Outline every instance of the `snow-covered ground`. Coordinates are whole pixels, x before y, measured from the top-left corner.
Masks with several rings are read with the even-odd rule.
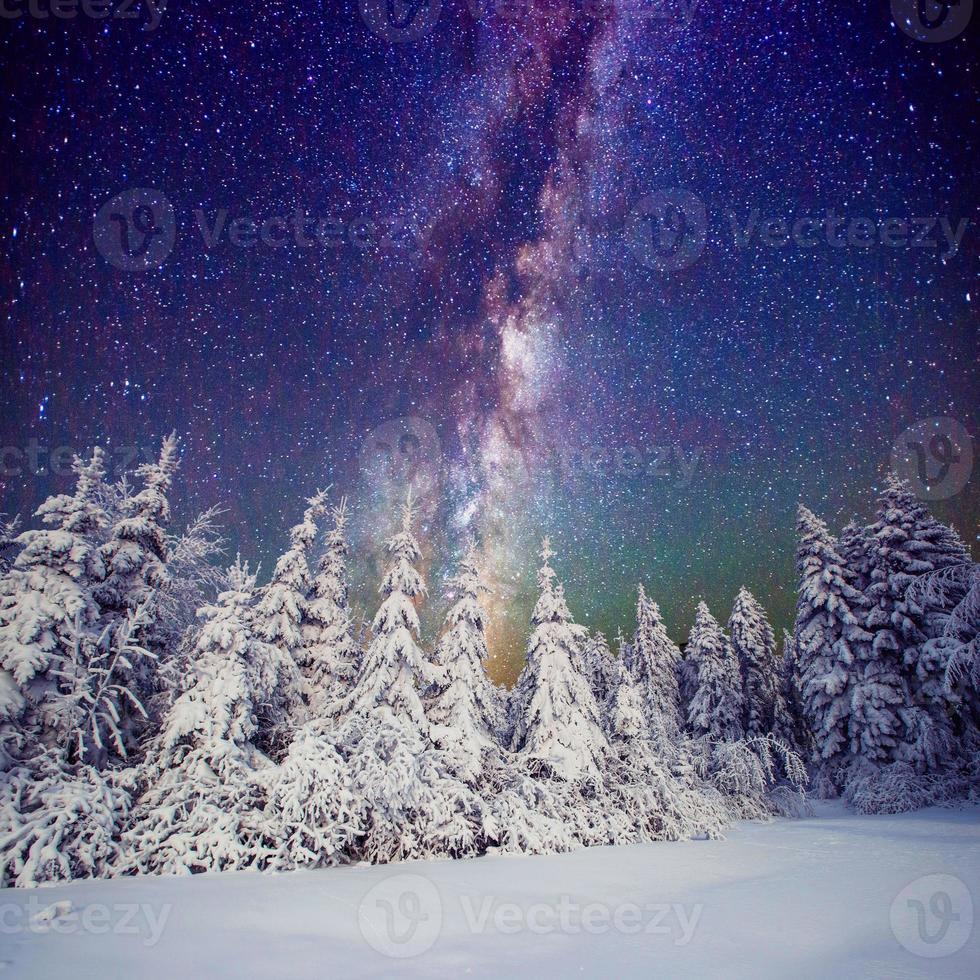
[[[0,894],[0,974],[25,978],[196,977],[272,978],[413,975],[428,977],[560,977],[827,978],[969,978],[980,977],[980,930],[974,928],[973,900],[980,896],[980,810],[933,810],[893,817],[858,817],[835,805],[818,804],[813,819],[738,826],[726,840],[591,849],[565,855],[422,862],[275,875],[235,874],[85,882],[31,891],[7,890]]]

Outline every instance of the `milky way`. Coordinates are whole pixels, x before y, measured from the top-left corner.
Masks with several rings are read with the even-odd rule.
[[[119,471],[175,428],[184,444],[178,516],[220,503],[230,546],[270,567],[307,495],[328,483],[352,503],[358,605],[373,605],[379,547],[406,481],[419,494],[432,629],[439,621],[441,576],[472,537],[493,590],[490,628],[497,676],[511,678],[521,659],[540,535],[551,534],[573,612],[592,627],[628,630],[637,581],[662,603],[673,635],[683,638],[701,596],[724,618],[739,584],[750,586],[784,626],[793,608],[793,513],[801,499],[833,524],[868,514],[897,438],[921,419],[948,418],[976,433],[976,69],[968,54],[977,24],[939,43],[925,43],[897,25],[886,2],[843,11],[794,2],[733,4],[433,3],[393,8],[417,36],[394,38],[387,3],[279,4],[220,12],[171,1],[155,26],[142,6],[140,19],[7,19],[0,26],[8,83],[4,133],[3,510],[27,512],[66,480],[43,464],[53,449],[108,444]],[[172,209],[174,238],[158,266],[127,271],[109,245],[116,195],[151,188]],[[973,541],[980,496],[975,479],[932,507]],[[693,253],[669,254],[699,217],[705,230]],[[930,222],[928,242],[912,242],[916,219]]]

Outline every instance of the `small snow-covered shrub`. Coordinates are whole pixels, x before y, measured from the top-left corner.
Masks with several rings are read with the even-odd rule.
[[[857,812],[867,814],[891,814],[907,812],[929,806],[947,806],[980,799],[980,756],[973,757],[941,773],[922,773],[907,762],[899,762],[880,768],[868,765],[853,765],[845,776],[843,797]]]
[[[130,808],[130,793],[126,785],[126,774],[102,773],[87,764],[68,769],[53,755],[45,754],[25,765],[0,774],[0,884],[30,887],[44,883],[106,875],[118,855],[118,834]]]
[[[122,849],[115,873],[178,874],[266,867],[277,851],[276,834],[266,811],[267,787],[273,765],[257,750],[227,742],[192,749],[177,757],[173,766],[148,771],[145,791],[133,812],[131,823],[122,838]]]
[[[315,723],[309,723],[298,732],[283,762],[270,777],[269,814],[277,850],[268,867],[278,870],[300,867],[317,867],[341,862],[353,843],[364,833],[361,809],[351,791],[348,769],[328,734]]]

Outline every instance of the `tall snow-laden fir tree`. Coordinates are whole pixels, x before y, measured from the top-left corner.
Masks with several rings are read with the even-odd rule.
[[[356,857],[375,862],[437,854],[459,855],[475,853],[482,845],[484,821],[482,802],[457,776],[450,756],[433,745],[431,730],[421,696],[445,677],[444,672],[427,661],[418,643],[420,628],[415,602],[427,594],[425,584],[415,565],[422,555],[413,531],[413,512],[411,496],[402,511],[401,528],[387,543],[388,562],[380,589],[383,599],[373,623],[373,636],[355,686],[338,708],[339,729],[330,736],[348,767],[356,809],[348,822],[359,829],[351,850]]]
[[[120,746],[129,754],[136,749],[145,731],[156,719],[148,712],[161,688],[160,674],[163,662],[173,651],[167,648],[161,623],[162,601],[171,583],[170,556],[166,527],[170,519],[169,493],[179,464],[176,434],[164,438],[158,461],[141,465],[135,473],[144,484],[136,494],[123,493],[101,554],[106,576],[93,591],[107,625],[102,635],[98,669],[102,676],[101,688],[129,692],[133,697],[119,698],[117,726]]]
[[[863,594],[852,585],[855,575],[845,565],[825,524],[801,504],[798,513],[797,569],[799,578],[796,622],[794,636],[800,672],[803,707],[808,726],[814,737],[815,760],[821,769],[818,785],[826,793],[840,788],[841,767],[867,751],[872,759],[887,745],[894,745],[900,729],[896,710],[902,699],[898,687],[864,687],[864,673],[871,657],[870,636],[864,627],[867,604]]]
[[[775,636],[764,609],[747,588],[743,587],[738,592],[728,624],[728,630],[734,651],[739,663],[743,682],[743,725],[746,736],[761,736],[772,732],[779,687],[780,665],[776,657]]]
[[[340,705],[342,717],[354,713],[366,715],[378,707],[386,707],[395,717],[409,722],[421,732],[427,732],[428,723],[420,693],[427,690],[438,679],[439,673],[427,659],[419,645],[420,625],[415,603],[427,594],[425,583],[415,565],[421,558],[421,552],[412,528],[414,516],[411,500],[403,507],[400,530],[386,543],[388,562],[379,591],[383,598],[372,625],[373,638],[366,652],[357,683]]]
[[[326,491],[320,491],[308,500],[302,521],[290,530],[290,547],[278,560],[270,581],[262,591],[253,615],[256,633],[262,640],[284,652],[301,669],[310,669],[309,651],[304,646],[304,630],[307,614],[307,603],[312,583],[309,558],[318,534],[317,522],[323,514],[326,506]],[[286,701],[268,706],[266,716],[273,726],[273,754],[278,755],[285,751],[292,728],[306,720],[310,693],[301,674],[297,673],[297,683],[292,690],[287,686],[281,688]]]
[[[443,633],[436,650],[435,663],[441,674],[431,690],[427,707],[434,742],[449,753],[463,778],[471,782],[480,775],[484,753],[496,748],[498,734],[503,726],[498,695],[488,676],[486,666],[489,657],[485,634],[485,615],[480,603],[481,594],[489,591],[480,579],[472,547],[459,564],[456,574],[447,581],[448,597],[452,603],[445,619]]]
[[[169,493],[179,464],[177,439],[174,433],[164,439],[157,462],[144,464],[135,473],[143,482],[143,488],[137,494],[125,496],[121,502],[121,512],[110,530],[108,541],[102,547],[101,555],[105,570],[105,579],[98,587],[96,597],[104,612],[122,617],[141,607],[169,582],[166,528],[170,518]]]
[[[871,605],[866,622],[873,636],[872,653],[865,668],[865,684],[877,688],[888,686],[901,693],[900,676],[908,688],[901,700],[909,702],[901,712],[907,730],[903,744],[897,747],[890,742],[875,755],[878,761],[904,760],[922,771],[941,769],[956,752],[948,693],[943,686],[947,658],[943,646],[927,642],[940,631],[931,626],[929,610],[908,596],[910,587],[918,578],[942,569],[968,564],[971,558],[955,530],[936,520],[905,483],[892,474],[888,475],[874,524],[870,525],[870,581],[866,593]]]
[[[842,530],[838,540],[837,549],[845,565],[853,574],[852,585],[863,593],[870,583],[872,538],[871,529],[860,525],[853,519]]]
[[[670,639],[662,620],[658,604],[648,597],[642,585],[639,585],[636,611],[637,625],[636,632],[630,646],[629,666],[643,705],[647,725],[652,735],[663,740],[675,739],[682,728],[683,723],[678,676],[682,662],[680,650]]]
[[[274,766],[256,744],[263,740],[261,706],[286,701],[279,688],[294,666],[286,653],[256,636],[251,621],[255,587],[254,577],[240,561],[229,570],[227,590],[200,612],[203,622],[195,647],[192,672],[185,689],[172,705],[160,734],[152,742],[142,777],[145,788],[123,841],[126,857],[123,869],[151,873],[181,873],[263,866],[272,857],[276,844],[265,813],[267,785]]]
[[[348,551],[346,536],[347,517],[346,500],[333,510],[333,527],[327,535],[324,549],[310,587],[302,627],[302,662],[309,692],[309,710],[312,718],[319,718],[329,713],[337,702],[349,693],[355,679],[358,665],[350,606],[346,566]]]
[[[688,653],[698,665],[698,677],[697,688],[688,710],[688,727],[696,737],[707,737],[713,740],[732,742],[743,737],[741,679],[738,663],[730,642],[702,600],[697,608],[694,626],[689,638]]]
[[[541,551],[542,565],[538,573],[539,597],[532,616],[532,633],[528,643],[526,663],[515,690],[512,749],[544,773],[572,780],[589,777],[600,781],[609,749],[602,727],[601,713],[588,681],[575,666],[577,634],[560,585],[550,564],[554,554],[546,538]]]
[[[77,479],[74,494],[51,496],[36,512],[49,529],[26,531],[18,537],[20,552],[13,567],[0,583],[0,717],[16,724],[3,726],[6,749],[21,757],[37,749],[52,749],[75,762],[101,748],[102,730],[85,725],[87,687],[93,683],[89,667],[98,639],[99,610],[92,593],[104,572],[96,541],[107,521],[97,498],[104,476],[104,456],[98,448],[87,463],[75,457],[73,468]]]
[[[323,514],[326,506],[326,491],[321,491],[309,499],[301,522],[290,529],[290,547],[278,560],[270,582],[263,590],[255,611],[256,628],[261,638],[287,652],[304,667],[309,654],[304,648],[303,627],[305,623],[306,605],[313,581],[309,565],[309,559],[318,534],[317,522]]]
[[[628,740],[650,737],[650,732],[647,720],[647,707],[634,679],[631,672],[622,661],[616,660],[614,664],[614,682],[611,687],[606,711],[610,741],[614,744],[619,740]]]
[[[617,672],[615,668],[615,660],[604,635],[599,630],[585,635],[580,644],[580,669],[586,678],[600,707],[605,704],[616,683]]]
[[[783,640],[783,653],[779,669],[779,683],[774,714],[773,735],[804,759],[812,759],[813,751],[812,736],[805,722],[801,690],[801,681],[798,658],[794,636],[784,629]]]
[[[939,657],[946,663],[944,687],[954,709],[958,739],[965,753],[976,753],[980,748],[980,564],[971,562],[965,565],[953,565],[927,574],[917,579],[905,596],[910,604],[925,611],[928,617],[930,638],[925,645],[927,655]]]

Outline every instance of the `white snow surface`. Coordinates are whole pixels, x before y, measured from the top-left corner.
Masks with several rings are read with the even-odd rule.
[[[252,978],[449,977],[745,978],[976,979],[980,974],[980,927],[973,925],[974,903],[980,904],[980,809],[930,810],[895,816],[857,816],[837,804],[817,803],[813,818],[737,825],[724,840],[593,848],[562,855],[422,861],[274,874],[234,873],[89,881],[31,890],[5,889],[0,896],[0,978],[206,977]]]

